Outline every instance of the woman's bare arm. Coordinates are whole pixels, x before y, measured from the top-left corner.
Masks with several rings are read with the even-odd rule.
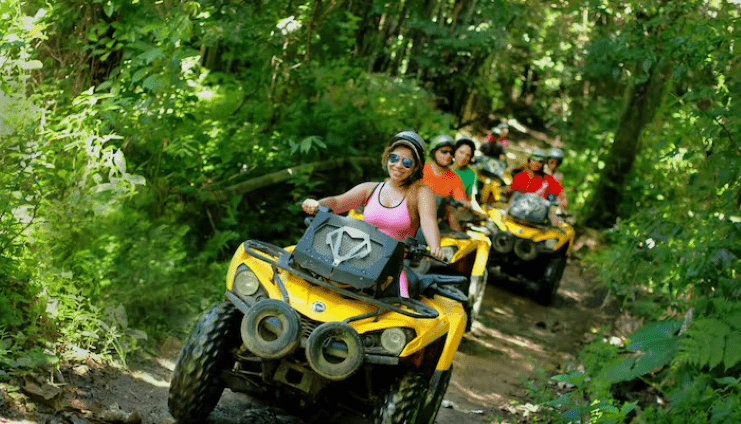
[[[444,258],[440,244],[440,236],[437,222],[436,205],[433,192],[427,185],[421,185],[417,191],[418,197],[418,207],[421,229],[430,248],[430,253],[434,256],[440,259]]]
[[[305,199],[302,205],[303,210],[308,214],[314,214],[319,206],[326,206],[333,210],[334,213],[341,214],[364,204],[365,200],[370,196],[377,183],[373,182],[367,182],[356,186],[344,193],[339,195],[327,197],[317,200],[311,198]]]

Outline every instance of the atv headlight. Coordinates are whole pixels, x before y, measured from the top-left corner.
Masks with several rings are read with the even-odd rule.
[[[457,247],[453,246],[445,246],[441,248],[446,261],[450,262],[457,250]]]
[[[240,265],[238,268],[234,278],[232,289],[239,295],[243,297],[253,296],[258,290],[260,286],[260,282],[254,272],[245,265]]]
[[[407,343],[407,339],[404,331],[400,328],[391,328],[383,331],[381,338],[381,346],[387,351],[392,354],[396,355],[400,354],[403,350]]]
[[[545,242],[545,246],[547,249],[551,249],[555,248],[556,245],[558,240],[556,239],[547,239]]]

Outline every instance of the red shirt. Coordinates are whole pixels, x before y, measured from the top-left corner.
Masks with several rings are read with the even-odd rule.
[[[431,188],[434,194],[444,198],[453,197],[455,200],[462,201],[466,200],[465,188],[461,179],[452,169],[449,169],[440,176],[436,175],[432,169],[432,163],[427,163],[423,170],[423,182]]]
[[[542,177],[528,171],[524,171],[519,173],[514,177],[511,185],[511,189],[525,193],[532,193],[536,192],[547,183],[547,185],[541,194],[546,199],[550,193],[557,196],[562,192],[563,188],[552,176],[548,175]]]

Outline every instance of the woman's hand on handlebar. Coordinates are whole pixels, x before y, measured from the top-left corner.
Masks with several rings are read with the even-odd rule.
[[[445,258],[445,257],[441,247],[439,246],[429,246],[429,253],[434,257],[444,262]]]
[[[320,206],[321,206],[318,200],[307,198],[302,203],[302,208],[304,212],[310,215],[314,215],[319,207]]]

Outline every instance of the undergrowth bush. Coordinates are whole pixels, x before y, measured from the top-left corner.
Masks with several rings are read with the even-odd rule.
[[[126,360],[132,351],[174,334],[180,338],[204,308],[222,299],[227,262],[240,241],[255,237],[280,244],[294,243],[304,227],[299,202],[304,196],[321,196],[337,189],[337,175],[347,179],[343,184],[352,185],[380,174],[357,167],[332,176],[294,175],[288,182],[246,195],[230,192],[226,201],[209,201],[207,194],[268,173],[309,162],[344,156],[379,156],[390,135],[412,127],[428,137],[450,129],[451,117],[435,110],[434,96],[409,81],[374,75],[341,60],[314,64],[311,69],[289,69],[272,91],[264,90],[262,73],[236,74],[205,68],[192,39],[200,28],[178,8],[171,9],[172,19],[163,20],[156,10],[131,8],[123,2],[109,2],[105,7],[95,4],[71,11],[58,2],[27,17],[35,3],[11,2],[2,6],[2,71],[0,106],[4,121],[0,142],[3,171],[0,177],[4,189],[0,194],[0,365],[15,372],[31,364],[24,352],[31,351],[59,359],[71,358],[83,352]],[[123,10],[140,25],[116,22],[115,13]],[[85,38],[89,44],[67,41],[71,34]],[[89,66],[103,66],[95,74],[83,75]],[[81,24],[74,28],[59,20],[77,19]],[[67,81],[54,79],[64,73],[75,74]],[[53,31],[54,40],[48,42],[46,31]]]

